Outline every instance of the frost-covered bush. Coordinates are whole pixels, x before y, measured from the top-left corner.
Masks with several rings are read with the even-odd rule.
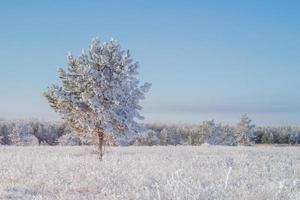
[[[60,137],[65,134],[65,130],[67,127],[65,123],[53,123],[45,122],[33,121],[29,123],[32,129],[32,134],[38,139],[38,143],[40,144],[45,143],[49,145],[57,145],[59,137]]]
[[[2,120],[0,123],[0,135],[1,139],[0,140],[0,144],[5,145],[34,145],[36,144],[36,140],[32,135],[32,130],[29,125],[28,121],[20,120]]]
[[[63,123],[59,125],[59,130],[58,128],[59,133],[58,144],[61,145],[75,146],[78,145],[92,145],[96,143],[96,139],[94,135],[92,134],[87,133],[83,134],[78,134],[73,132],[72,128],[71,128],[67,125],[69,124]]]
[[[66,145],[75,146],[82,145],[82,140],[81,142],[80,136],[79,138],[76,134],[68,133],[68,134],[61,136],[58,141],[60,145]]]
[[[21,138],[21,143],[19,143],[20,145],[25,146],[34,146],[39,145],[38,139],[33,135],[29,134],[31,135],[28,135],[24,137]]]
[[[57,122],[43,122],[35,120],[2,120],[0,123],[0,144],[5,145],[16,145],[20,146],[29,145],[38,145],[44,143],[50,145],[54,145],[58,144],[58,138],[64,134],[65,128],[64,124]]]

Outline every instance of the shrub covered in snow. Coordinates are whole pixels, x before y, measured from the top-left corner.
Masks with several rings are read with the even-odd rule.
[[[29,145],[37,145],[41,144],[54,145],[58,144],[58,138],[62,136],[65,132],[66,127],[63,123],[55,122],[43,122],[35,120],[2,120],[0,123],[0,144],[5,145],[22,145],[20,146]]]

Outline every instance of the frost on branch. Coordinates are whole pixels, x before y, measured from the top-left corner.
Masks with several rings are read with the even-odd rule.
[[[70,53],[68,56],[68,70],[59,69],[59,76],[62,81],[62,86],[52,85],[45,94],[49,102],[51,107],[63,117],[77,132],[85,134],[98,134],[99,140],[103,139],[104,135],[111,134],[118,142],[123,142],[134,137],[143,129],[135,120],[144,118],[139,113],[142,107],[139,105],[139,101],[144,99],[144,95],[150,88],[149,82],[141,85],[137,77],[139,65],[130,58],[129,51],[123,51],[117,41],[113,39],[106,43],[101,43],[96,37],[91,43],[88,52],[83,51],[79,57],[75,59]]]

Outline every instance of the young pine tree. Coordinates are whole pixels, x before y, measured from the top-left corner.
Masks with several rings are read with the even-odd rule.
[[[255,136],[254,131],[255,125],[251,124],[252,120],[251,121],[245,113],[243,116],[242,114],[240,121],[237,126],[236,131],[236,140],[238,144],[243,145],[247,145],[249,146],[255,144]]]
[[[59,69],[59,76],[62,81],[62,86],[52,85],[45,94],[52,108],[61,115],[63,119],[67,121],[76,132],[87,134],[91,134],[97,137],[101,158],[103,154],[104,136],[109,133],[120,142],[130,138],[137,134],[142,128],[134,119],[144,119],[139,113],[140,108],[139,101],[144,99],[144,95],[150,88],[149,82],[141,85],[137,77],[139,65],[130,58],[129,51],[123,51],[117,41],[113,39],[106,43],[100,43],[99,39],[94,39],[91,43],[88,52],[83,52],[78,58],[74,58],[70,53],[68,57],[68,70]]]

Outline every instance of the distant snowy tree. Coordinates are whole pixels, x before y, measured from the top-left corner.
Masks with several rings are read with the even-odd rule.
[[[157,136],[157,133],[154,131],[149,131],[148,136],[148,145],[152,146],[154,145],[158,145],[160,144],[160,140]]]
[[[222,131],[221,126],[220,124],[216,124],[213,119],[209,121],[204,121],[200,127],[200,131],[201,137],[202,142],[207,143],[212,145],[216,145],[221,143],[223,140],[223,135]]]
[[[168,145],[169,143],[168,137],[168,133],[167,128],[163,128],[160,132],[159,137],[161,146],[162,145]]]
[[[219,143],[222,145],[226,145],[233,146],[237,145],[237,142],[235,136],[235,132],[233,131],[235,131],[234,127],[228,126],[230,125],[226,125],[220,128],[223,130],[221,131],[223,136],[223,138],[221,142]]]
[[[21,139],[22,129],[23,128],[22,124],[18,123],[15,123],[13,127],[12,131],[10,135],[10,140],[12,145],[15,145],[20,146],[22,143]]]
[[[181,134],[179,130],[179,128],[173,127],[171,129],[170,127],[169,134],[170,132],[169,137],[169,141],[171,145],[180,145],[182,143],[182,139]]]
[[[261,143],[270,144],[272,144],[274,141],[274,137],[272,132],[268,130],[265,130],[265,131],[261,138]]]
[[[227,125],[225,126],[220,123],[215,123],[214,120],[210,120],[212,121],[204,121],[200,127],[199,128],[200,139],[200,143],[206,143],[212,145],[229,145],[231,146],[236,144],[236,141],[234,135],[234,128]]]
[[[121,143],[131,138],[139,132],[142,128],[134,119],[144,119],[139,113],[140,108],[139,101],[144,99],[144,95],[150,88],[149,82],[141,85],[137,77],[139,65],[130,58],[129,51],[123,51],[117,41],[113,39],[106,43],[100,43],[99,39],[94,39],[91,43],[88,52],[83,52],[78,58],[74,58],[70,53],[68,57],[68,68],[67,72],[60,68],[59,75],[62,81],[62,87],[54,85],[49,88],[45,95],[49,102],[52,108],[62,116],[71,126],[75,130],[79,133],[96,135],[101,158],[103,154],[104,136],[107,134],[111,134]]]
[[[0,144],[5,145],[10,145],[11,143],[9,130],[9,126],[3,122],[3,123],[0,124]]]
[[[240,121],[237,126],[236,131],[236,139],[238,144],[245,145],[251,145],[255,144],[255,138],[254,131],[255,125],[251,124],[252,120],[251,121],[245,113],[243,116],[242,114]]]

